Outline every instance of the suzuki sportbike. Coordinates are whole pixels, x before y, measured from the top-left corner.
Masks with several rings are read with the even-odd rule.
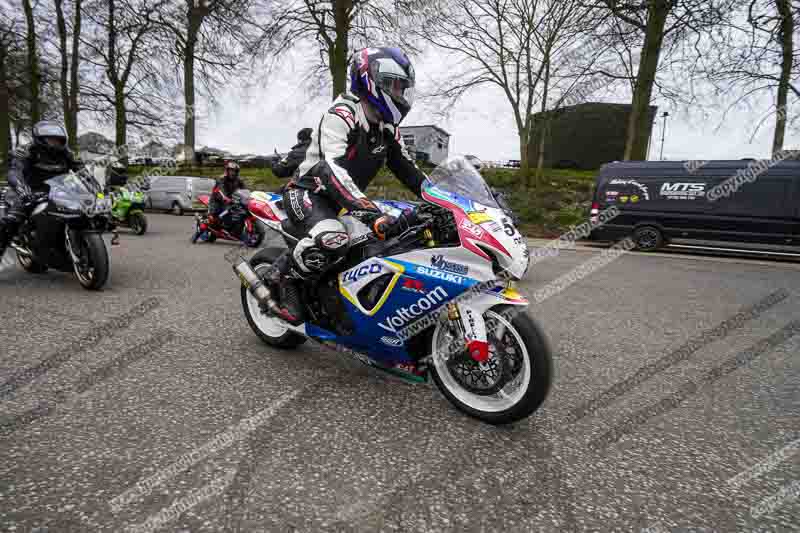
[[[207,213],[203,215],[195,214],[195,232],[190,240],[195,244],[198,240],[213,242],[218,238],[242,243],[249,247],[259,247],[265,236],[265,229],[257,222],[257,218],[248,210],[251,199],[251,192],[242,188],[233,194],[233,201],[220,215],[211,220]],[[208,195],[201,195],[197,198],[204,206],[208,207],[210,199]],[[222,217],[229,217],[231,227],[225,228],[222,223]]]
[[[142,235],[147,232],[148,222],[144,213],[144,209],[146,201],[144,192],[124,186],[116,190],[111,191],[110,195],[112,199],[112,220],[115,225],[129,227],[137,235]]]
[[[249,326],[265,343],[278,348],[294,348],[311,339],[354,356],[364,363],[412,381],[425,382],[431,377],[446,398],[460,410],[491,424],[510,423],[527,417],[541,405],[550,390],[553,368],[550,349],[543,331],[525,311],[529,302],[514,287],[530,266],[527,244],[515,227],[513,212],[467,161],[455,158],[438,167],[423,186],[421,204],[385,201],[376,203],[386,213],[397,214],[399,209],[415,208],[418,224],[388,241],[378,241],[364,224],[346,215],[342,217],[351,245],[347,255],[318,281],[301,287],[307,322],[295,327],[279,319],[270,311],[270,290],[263,282],[264,274],[283,250],[274,248],[261,249],[248,261],[240,257],[233,268],[242,281],[241,300]],[[266,194],[250,200],[250,211],[272,229],[281,233],[291,246],[293,238],[287,231],[280,195]],[[342,233],[331,232],[320,237],[327,242],[338,242]]]
[[[110,264],[109,254],[101,234],[109,228],[111,205],[111,199],[103,193],[98,183],[85,170],[56,176],[44,182],[49,186],[49,192],[34,195],[30,206],[31,214],[23,224],[11,245],[22,268],[31,273],[42,273],[51,268],[64,272],[73,272],[82,286],[90,290],[98,290],[104,286],[109,276]]]

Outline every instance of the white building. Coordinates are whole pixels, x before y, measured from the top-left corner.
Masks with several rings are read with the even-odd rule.
[[[421,126],[409,126],[401,127],[400,130],[403,141],[409,151],[416,153],[416,159],[428,161],[436,165],[447,159],[448,155],[450,134],[438,126],[430,125],[423,125]]]

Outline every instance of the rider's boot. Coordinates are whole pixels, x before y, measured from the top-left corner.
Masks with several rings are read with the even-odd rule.
[[[299,288],[299,284],[305,279],[300,270],[294,263],[291,250],[287,249],[276,260],[266,275],[265,280],[269,286],[279,311],[276,315],[293,325],[300,325],[305,321],[303,309],[303,304]]]

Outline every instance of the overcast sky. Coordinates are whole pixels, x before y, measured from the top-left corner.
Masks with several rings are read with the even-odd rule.
[[[259,84],[246,92],[237,89],[219,91],[217,107],[206,112],[197,133],[197,147],[207,145],[237,153],[273,153],[274,149],[284,153],[295,142],[296,132],[303,127],[316,127],[322,114],[331,105],[328,96],[311,99],[299,88],[302,69],[288,61],[279,71],[269,74],[267,85]],[[659,115],[665,110],[669,111],[664,146],[664,159],[738,159],[744,157],[769,158],[774,118],[770,117],[765,121],[754,139],[750,140],[754,127],[768,112],[768,100],[764,100],[760,109],[730,111],[721,127],[723,107],[702,109],[698,107],[689,110],[671,108],[669,102],[657,100],[653,103],[659,106]],[[491,88],[480,88],[466,96],[446,119],[438,119],[426,109],[426,103],[419,103],[406,119],[404,125],[436,124],[451,133],[450,154],[473,154],[484,160],[519,159],[519,150],[516,129],[509,105],[502,92]],[[430,74],[442,71],[441,59],[431,54],[426,58],[415,63],[420,89],[424,89]],[[621,87],[617,90],[601,91],[590,96],[591,100],[621,103],[630,103],[630,91]],[[649,159],[658,159],[664,119],[657,117]],[[785,148],[797,148],[798,136],[788,131]]]

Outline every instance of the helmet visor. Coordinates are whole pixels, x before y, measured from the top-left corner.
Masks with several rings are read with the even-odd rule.
[[[414,99],[414,75],[411,69],[408,72],[393,59],[385,58],[377,59],[377,71],[375,74],[375,80],[377,87],[387,94],[394,101],[399,104],[409,108],[412,106]]]
[[[379,88],[391,98],[395,102],[406,107],[411,108],[414,101],[414,87],[412,82],[406,78],[402,78],[386,75],[380,78],[377,84]]]

